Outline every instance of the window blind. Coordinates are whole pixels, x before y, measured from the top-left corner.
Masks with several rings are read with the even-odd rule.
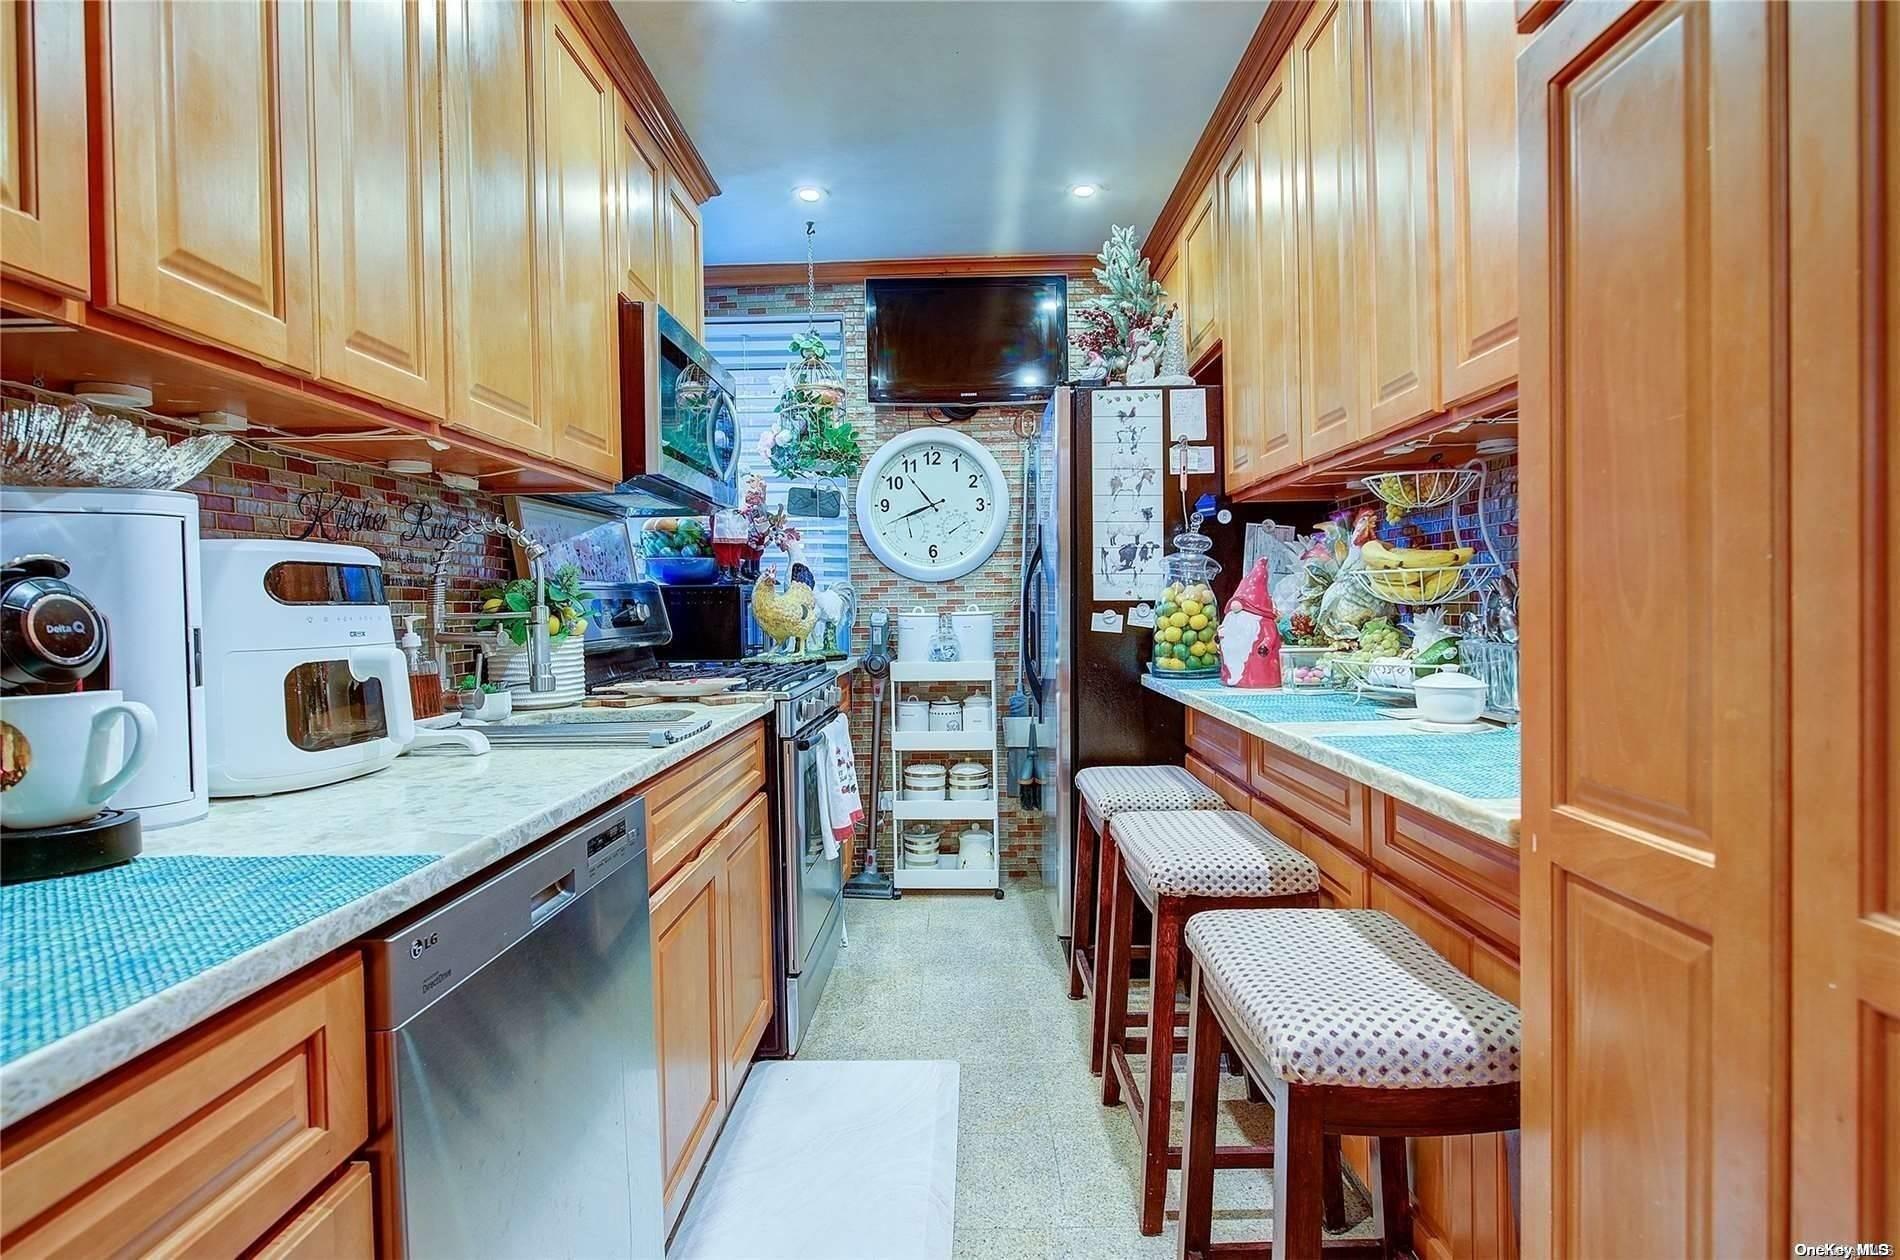
[[[766,481],[768,507],[784,506],[789,488],[802,482],[777,475],[758,451],[759,438],[773,426],[783,373],[793,357],[788,345],[793,336],[804,331],[806,320],[803,316],[783,319],[735,317],[706,319],[703,343],[714,358],[732,374],[736,385],[740,441],[739,473],[742,489],[745,477],[756,474]],[[850,578],[851,485],[844,485],[842,513],[838,518],[793,517],[790,522],[800,530],[806,561],[821,586]],[[822,318],[813,324],[842,377],[844,360],[843,320]],[[766,564],[773,565],[775,553],[768,553]]]

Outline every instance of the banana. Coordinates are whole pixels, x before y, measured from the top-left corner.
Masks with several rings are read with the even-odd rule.
[[[1367,567],[1371,569],[1387,570],[1402,567],[1401,557],[1405,554],[1404,549],[1394,549],[1377,539],[1371,539],[1362,545],[1361,555]]]

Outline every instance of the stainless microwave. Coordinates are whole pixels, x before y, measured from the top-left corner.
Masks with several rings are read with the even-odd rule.
[[[614,493],[623,511],[633,514],[679,511],[709,512],[737,505],[739,438],[735,380],[681,323],[656,303],[620,299],[621,411],[625,477]]]

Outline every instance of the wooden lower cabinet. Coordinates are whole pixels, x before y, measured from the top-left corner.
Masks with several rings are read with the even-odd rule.
[[[773,1014],[775,1000],[770,813],[766,795],[757,792],[658,888],[652,900],[655,1005],[660,1084],[664,1198],[668,1228],[677,1222]]]
[[[268,1235],[367,1141],[368,1120],[364,981],[361,958],[352,952],[315,966],[57,1104],[8,1128],[0,1145],[0,1248],[10,1257],[136,1255],[237,1256]]]
[[[1403,921],[1453,965],[1503,997],[1518,1001],[1515,896],[1502,893],[1499,882],[1516,888],[1517,851],[1453,826],[1219,721],[1189,710],[1190,771],[1320,867],[1322,903],[1328,907],[1379,909]],[[1509,1150],[1503,1134],[1410,1141],[1416,1251],[1423,1260],[1494,1260],[1518,1255],[1518,1226],[1512,1203]],[[1349,1137],[1341,1143],[1345,1157],[1364,1183],[1369,1175],[1369,1140]],[[1252,770],[1245,785],[1224,769],[1236,761]]]
[[[368,1162],[356,1161],[349,1164],[307,1207],[279,1229],[255,1252],[252,1260],[372,1260],[375,1254],[373,1190]]]

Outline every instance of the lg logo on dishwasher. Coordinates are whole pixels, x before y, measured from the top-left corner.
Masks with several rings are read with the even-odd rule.
[[[410,946],[410,952],[412,959],[420,959],[425,951],[435,946],[439,940],[439,933],[432,933],[425,937],[419,936],[413,940]]]

